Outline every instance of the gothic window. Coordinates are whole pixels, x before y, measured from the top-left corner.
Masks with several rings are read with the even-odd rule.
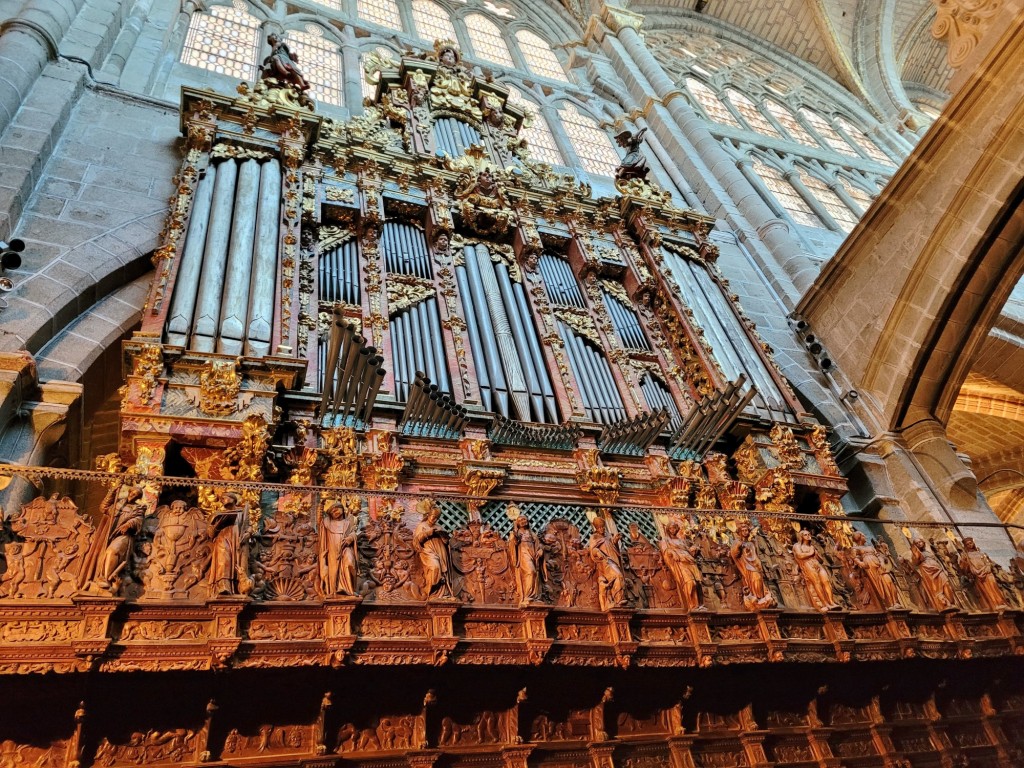
[[[807,146],[818,147],[819,143],[809,133],[790,110],[771,99],[767,99],[764,104],[771,114],[794,140]]]
[[[432,41],[436,39],[445,40],[456,40],[455,29],[446,10],[431,0],[412,0],[412,14],[417,33],[421,39]]]
[[[759,160],[755,160],[753,164],[755,171],[778,202],[797,223],[808,226],[818,228],[822,228],[822,223],[804,199],[786,178],[776,169]]]
[[[531,158],[535,161],[543,162],[553,165],[563,165],[565,161],[558,148],[548,122],[534,105],[523,98],[519,90],[514,87],[509,87],[509,103],[518,106],[526,111],[527,115],[519,135],[526,140]]]
[[[402,31],[402,24],[398,6],[396,0],[357,0],[356,6],[358,15],[361,19],[392,29]]]
[[[697,102],[710,119],[716,122],[737,127],[741,127],[739,122],[722,102],[714,91],[702,82],[693,78],[686,78],[686,86]]]
[[[191,18],[181,59],[183,63],[251,82],[256,76],[260,37],[260,21],[248,13],[246,3],[236,0],[235,4],[228,6],[217,5],[211,8],[209,13],[194,13]]]
[[[566,103],[559,111],[566,132],[583,167],[587,172],[612,177],[621,159],[607,133],[600,128],[595,120],[583,114],[572,104]]]
[[[481,14],[471,14],[464,19],[473,49],[478,57],[510,68],[515,68],[508,46],[498,26]]]
[[[743,94],[732,89],[728,89],[726,93],[729,99],[752,129],[761,134],[781,138],[781,134],[775,127],[760,111],[755,103]]]
[[[535,74],[568,83],[568,79],[562,66],[555,55],[549,43],[533,32],[526,30],[521,30],[514,34],[528,69]]]
[[[338,45],[325,38],[320,27],[309,23],[304,31],[292,30],[287,31],[286,38],[290,48],[295,53],[302,71],[311,84],[311,93],[317,100],[339,106],[343,104],[343,96],[341,66],[341,56]]]
[[[816,112],[807,108],[801,108],[800,113],[818,135],[834,150],[843,154],[856,157],[859,153],[853,147],[826,119]]]
[[[848,233],[852,231],[859,218],[826,183],[817,177],[801,170],[800,179],[806,188],[814,195],[844,232]]]
[[[367,61],[368,57],[374,54],[393,61],[396,55],[389,49],[382,46],[378,46],[373,53],[369,52],[364,52],[360,57],[360,81],[361,93],[364,99],[368,98],[373,99],[376,93],[377,83],[367,79],[366,70]],[[374,75],[375,79],[378,76]]]
[[[313,0],[315,3],[340,12],[343,10],[342,4],[341,0]]]
[[[862,131],[841,116],[837,116],[836,121],[839,127],[853,143],[872,159],[885,164],[892,165],[893,161]]]
[[[873,199],[872,195],[859,186],[850,182],[845,176],[839,175],[839,180],[848,196],[861,208],[862,212],[866,212],[872,203]]]

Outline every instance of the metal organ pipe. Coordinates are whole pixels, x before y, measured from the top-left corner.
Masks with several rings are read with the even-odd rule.
[[[447,365],[447,355],[444,343],[444,338],[442,333],[438,308],[436,302],[429,302],[427,308],[432,337],[434,344],[434,351],[439,379],[439,385],[442,390],[451,392],[452,388]]]
[[[201,352],[214,352],[215,340],[220,315],[221,297],[223,287],[235,189],[238,167],[236,161],[228,159],[218,166],[211,208],[210,223],[206,239],[201,276],[193,325],[192,349]]]
[[[512,290],[511,279],[506,264],[498,264],[495,268],[501,298],[507,314],[511,321],[511,329],[516,352],[524,371],[534,415],[533,420],[542,421],[544,417],[544,401],[538,376],[533,363],[527,340],[527,335]],[[523,420],[530,420],[530,413],[522,413]]]
[[[472,295],[469,289],[465,266],[455,266],[456,277],[459,293],[466,316],[466,323],[483,406],[488,411],[494,410],[492,406],[492,397],[490,381],[481,338],[481,333],[477,323],[478,311],[474,305]]]
[[[574,332],[566,326],[563,322],[559,321],[559,327],[564,344],[583,399],[584,407],[592,421],[603,421],[603,415],[599,414],[597,400],[591,388],[591,380],[578,353],[577,338]]]
[[[252,260],[255,237],[256,214],[258,209],[260,170],[258,161],[251,159],[240,162],[231,225],[231,233],[221,299],[221,312],[217,353],[242,355],[249,301],[249,292],[253,265]]]
[[[273,320],[280,218],[282,178],[278,159],[270,159],[261,166],[259,205],[256,224],[255,247],[252,267],[246,353],[252,356],[261,356],[270,353],[271,332]]]
[[[475,247],[467,245],[465,249],[465,261],[473,303],[477,310],[476,315],[479,321],[485,361],[491,382],[494,396],[498,403],[498,410],[502,415],[509,416],[509,394],[501,359],[499,355],[496,336],[489,311],[489,305],[480,273],[480,268]]]
[[[527,341],[533,361],[540,383],[549,422],[558,424],[560,421],[557,404],[544,356],[540,346],[540,341],[531,316],[522,283],[514,283],[512,287],[516,305],[524,327],[528,330]]]
[[[216,166],[210,164],[205,175],[199,182],[192,208],[187,237],[176,279],[173,299],[169,313],[167,343],[183,346],[187,344],[196,304],[198,285],[202,269],[203,257],[211,214],[211,208],[216,176]]]
[[[407,399],[406,384],[409,375],[405,366],[403,356],[401,352],[403,347],[403,334],[402,327],[404,319],[400,316],[394,316],[390,322],[390,339],[392,347],[392,366],[394,378],[394,395],[397,400]]]

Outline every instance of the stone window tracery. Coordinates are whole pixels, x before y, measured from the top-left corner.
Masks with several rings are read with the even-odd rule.
[[[392,29],[402,31],[402,23],[398,5],[396,0],[357,0],[356,6],[358,15],[361,19]]]
[[[528,115],[520,132],[520,136],[525,139],[531,156],[533,160],[547,163],[553,165],[563,165],[565,161],[560,152],[549,125],[547,121],[540,112],[536,105],[523,98],[519,90],[514,87],[509,87],[509,102],[526,110]]]
[[[822,223],[813,210],[788,180],[775,168],[756,158],[753,163],[754,171],[762,180],[767,188],[779,203],[793,219],[796,223],[811,227],[822,228]]]
[[[528,69],[535,74],[568,83],[568,79],[562,66],[548,42],[538,35],[528,30],[519,30],[514,34]]]
[[[377,82],[370,82],[366,76],[366,69],[367,57],[371,54],[365,51],[360,57],[360,82],[361,94],[364,99],[368,98],[373,99],[376,93]],[[378,46],[375,50],[376,54],[382,57],[393,60],[397,58],[395,52],[383,46]]]
[[[868,157],[879,162],[891,165],[893,161],[863,132],[843,117],[837,115],[836,122],[839,128],[844,132],[851,142],[861,149]]]
[[[853,146],[822,116],[810,108],[804,107],[800,109],[801,116],[809,123],[812,128],[830,148],[842,154],[856,157],[860,155]]]
[[[762,114],[755,103],[744,94],[733,89],[727,89],[726,94],[736,109],[753,130],[761,134],[781,138],[782,136],[772,123]]]
[[[260,21],[248,12],[246,3],[236,0],[235,4],[213,6],[208,13],[197,12],[192,15],[181,59],[183,63],[249,81],[256,77],[260,38]]]
[[[847,233],[851,232],[855,226],[859,218],[826,183],[816,176],[801,170],[800,179],[804,186],[813,194],[843,231]]]
[[[507,44],[499,27],[482,14],[472,14],[465,17],[465,25],[474,51],[478,57],[510,68],[516,68],[513,60]]]
[[[687,77],[685,82],[688,89],[696,101],[710,119],[716,122],[741,128],[739,121],[728,109],[713,90],[704,83],[694,78]]]
[[[339,106],[343,105],[342,62],[338,45],[325,38],[320,27],[309,23],[304,31],[294,30],[287,31],[285,37],[297,57],[300,67],[311,85],[311,93],[318,100]]]
[[[794,140],[807,146],[818,147],[819,144],[804,127],[790,110],[772,99],[765,99],[765,106],[771,114]]]
[[[861,187],[853,183],[840,173],[838,178],[848,196],[864,211],[868,210],[874,199],[872,195]]]
[[[442,7],[431,0],[412,0],[412,14],[417,34],[421,39],[431,41],[438,39],[456,40],[456,34],[454,26],[447,11]]]
[[[569,139],[583,167],[587,172],[605,176],[613,176],[621,158],[612,143],[611,139],[605,131],[601,129],[595,120],[582,114],[573,104],[567,103],[558,110]]]

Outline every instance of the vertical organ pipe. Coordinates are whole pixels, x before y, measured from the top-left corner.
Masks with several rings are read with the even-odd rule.
[[[534,415],[533,420],[544,421],[544,408],[543,395],[537,373],[534,366],[527,340],[527,332],[523,324],[512,289],[512,285],[507,266],[499,263],[495,268],[501,298],[511,322],[511,328],[517,355],[524,371]],[[526,420],[531,420],[528,413],[521,415]]]
[[[556,400],[537,332],[526,299],[525,292],[521,283],[514,283],[512,287],[519,315],[524,326],[527,330],[527,340],[541,386],[549,423],[557,424],[560,420]]]
[[[217,344],[217,353],[237,355],[242,355],[250,297],[249,292],[253,268],[253,251],[260,186],[260,168],[257,159],[241,161],[238,173],[230,239],[221,307],[220,333]]]
[[[452,392],[453,391],[448,369],[446,349],[441,329],[439,313],[437,303],[432,301],[428,305],[429,318],[439,379],[439,384],[442,391]]]
[[[465,266],[456,266],[455,270],[459,293],[464,309],[468,333],[476,371],[476,375],[481,395],[481,400],[485,410],[492,411],[492,396],[489,377],[485,360],[480,331],[477,322],[478,312],[474,305],[471,293],[469,289]]]
[[[411,309],[419,317],[420,335],[419,343],[422,345],[425,364],[425,371],[431,380],[439,383],[440,389],[440,378],[437,374],[435,351],[427,311],[428,301],[422,301]]]
[[[401,401],[405,399],[404,394],[407,373],[405,369],[401,348],[402,340],[402,316],[394,316],[390,322],[390,337],[392,349],[392,367],[394,378],[394,395],[396,400]]]
[[[565,347],[587,414],[591,421],[599,421],[597,413],[597,407],[589,378],[586,374],[577,352],[576,339],[574,332],[559,320],[559,327]]]
[[[186,346],[197,300],[197,292],[210,218],[212,201],[216,175],[216,166],[210,165],[198,185],[193,202],[187,237],[176,279],[173,300],[169,314],[167,340],[169,344]]]
[[[256,237],[251,280],[248,328],[247,355],[260,356],[269,354],[274,311],[275,288],[280,219],[281,191],[282,178],[278,159],[271,159],[262,166],[259,195],[259,207],[256,224]]]
[[[504,370],[508,388],[516,406],[520,419],[529,420],[530,406],[527,385],[515,345],[510,322],[504,307],[493,264],[486,246],[481,244],[476,247],[476,257],[480,277],[483,282],[488,310],[490,314],[495,333],[501,364]]]
[[[485,362],[491,383],[493,394],[498,403],[498,412],[507,417],[510,417],[508,388],[497,346],[496,335],[488,308],[488,303],[481,276],[475,247],[467,245],[465,249],[465,259],[467,275],[474,305],[477,309],[476,316],[479,322]]]
[[[218,168],[211,209],[210,224],[207,236],[193,327],[192,349],[201,352],[213,353],[220,315],[222,290],[224,279],[238,164],[230,159],[221,163]]]
[[[414,356],[414,364],[416,370],[427,372],[427,368],[424,354],[425,350],[424,348],[422,331],[419,320],[419,315],[414,306],[407,309],[404,313],[411,331],[408,338],[407,344],[410,346]]]

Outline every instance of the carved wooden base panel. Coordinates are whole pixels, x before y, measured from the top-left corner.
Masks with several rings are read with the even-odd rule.
[[[1019,766],[1024,755],[1024,698],[1019,685],[1024,665],[1017,659],[960,662],[908,661],[853,665],[779,665],[752,670],[743,667],[668,671],[491,668],[487,670],[359,667],[130,675],[19,677],[5,679],[0,709],[0,764],[7,766],[251,765],[258,766],[455,766],[641,768],[722,768],[768,766],[892,767]]]

